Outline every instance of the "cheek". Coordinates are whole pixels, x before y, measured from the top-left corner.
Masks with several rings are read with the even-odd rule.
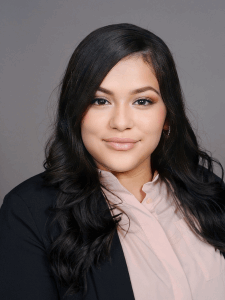
[[[164,124],[166,116],[166,111],[164,107],[158,107],[157,110],[151,112],[151,114],[147,115],[146,114],[146,118],[142,118],[142,128],[146,128],[144,129],[148,132],[149,130],[150,132],[155,131],[161,131],[162,128]]]
[[[159,118],[160,122],[163,123],[164,123],[166,117],[166,113],[165,109],[162,108],[160,111]]]
[[[82,126],[84,130],[88,130],[88,131],[93,127],[96,122],[95,123],[96,118],[88,111],[85,115],[82,120]]]
[[[90,112],[88,112],[83,118],[82,122],[81,129],[82,134],[87,135],[92,134],[96,135],[102,127],[101,126],[101,122],[100,124],[99,118],[96,117],[96,115]]]
[[[166,109],[164,107],[160,107],[158,111],[156,121],[158,126],[162,127],[164,124],[166,116]]]
[[[88,114],[88,112],[83,118],[81,124],[81,134],[84,141],[86,137],[86,136],[89,132],[89,129],[91,125],[89,124],[90,118]]]
[[[86,115],[83,117],[82,122],[83,123],[84,123],[87,124],[85,123],[89,120],[89,116],[87,112]]]

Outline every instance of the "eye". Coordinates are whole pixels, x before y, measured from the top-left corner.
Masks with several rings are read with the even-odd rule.
[[[139,99],[134,102],[140,102],[138,103],[143,102],[141,103],[145,102],[146,104],[146,102],[149,104],[145,105],[141,105],[144,106],[145,106],[153,104],[153,101],[148,98],[141,98],[143,99]]]
[[[134,103],[136,102],[140,102],[138,103],[142,106],[145,106],[153,104],[153,101],[148,98],[141,98],[143,99],[139,99],[134,102]],[[103,105],[106,104],[102,102],[106,101],[109,102],[105,99],[101,98],[96,98],[92,100],[91,103],[91,104],[95,104],[96,102],[101,103],[100,105],[98,104],[96,105],[102,106],[101,105],[102,103]],[[147,105],[143,105],[139,103],[144,103],[142,102],[146,103],[147,101]]]
[[[104,102],[105,101],[109,102],[105,99],[101,98],[96,98],[92,100],[91,103],[91,104],[95,104],[95,102],[99,101],[97,102],[102,101]],[[104,103],[103,102],[103,104],[104,104]],[[97,105],[98,105],[98,104],[97,103]]]

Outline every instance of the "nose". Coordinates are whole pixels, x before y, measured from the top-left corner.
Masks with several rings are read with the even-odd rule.
[[[113,109],[112,114],[110,117],[110,127],[114,129],[119,129],[117,130],[122,131],[128,128],[132,128],[133,126],[133,115],[131,109],[125,105],[121,104],[123,105],[119,105]]]

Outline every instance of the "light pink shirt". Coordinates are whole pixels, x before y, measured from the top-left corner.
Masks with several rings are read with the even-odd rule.
[[[176,215],[172,197],[168,191],[164,182],[160,180],[160,177],[156,170],[152,181],[148,182],[143,185],[142,189],[146,194],[144,200],[140,203],[131,192],[127,190],[111,172],[105,171],[98,169],[101,181],[104,185],[121,198],[123,202],[120,206],[127,214],[130,219],[130,229],[125,237],[126,232],[118,228],[118,233],[127,265],[134,295],[136,300],[147,300],[151,299],[158,300],[225,300],[225,260],[223,256],[210,245],[202,242],[192,233],[185,222],[178,213]],[[110,201],[114,203],[120,203],[121,201],[103,188],[104,192]],[[120,224],[127,231],[129,224],[128,219],[124,213]],[[113,214],[120,213],[119,209],[115,209]]]

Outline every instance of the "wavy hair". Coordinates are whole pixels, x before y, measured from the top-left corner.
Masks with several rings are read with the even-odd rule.
[[[171,131],[170,135],[162,134],[159,142],[151,157],[151,167],[159,172],[160,176],[172,193],[176,207],[182,214],[190,229],[200,239],[210,244],[221,252],[225,251],[225,189],[223,180],[224,172],[222,165],[207,151],[201,148],[186,114],[184,100],[174,60],[170,51],[165,43],[157,36],[148,30],[132,24],[123,23],[108,25],[95,30],[85,37],[76,48],[71,57],[59,86],[59,97],[53,133],[45,144],[44,177],[45,185],[56,187],[58,192],[56,204],[52,209],[55,214],[51,225],[56,223],[60,229],[60,234],[51,237],[51,246],[49,250],[49,259],[52,270],[59,280],[61,285],[68,287],[67,293],[71,295],[78,292],[84,287],[84,295],[87,291],[87,274],[92,264],[98,265],[106,259],[110,258],[110,249],[113,237],[119,225],[123,211],[117,215],[107,215],[105,211],[99,211],[99,205],[101,201],[106,201],[112,213],[115,207],[102,191],[97,167],[92,157],[85,148],[81,136],[81,122],[93,99],[96,91],[107,74],[121,59],[134,55],[141,55],[145,62],[151,66],[158,81],[161,95],[167,110],[167,118]],[[213,171],[213,162],[218,163],[222,170],[222,179],[215,175]]]

